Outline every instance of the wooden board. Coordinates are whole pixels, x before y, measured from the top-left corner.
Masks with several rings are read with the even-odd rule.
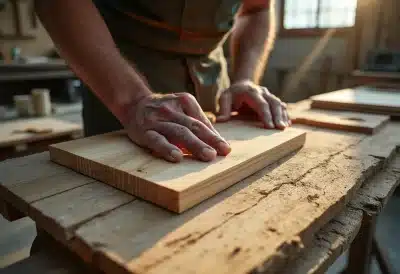
[[[358,111],[381,114],[396,116],[400,116],[400,92],[388,90],[369,88],[357,88],[355,89],[344,89],[318,95],[311,97],[312,103],[312,108],[335,109],[343,110]]]
[[[49,149],[51,159],[55,162],[92,177],[125,191],[173,211],[180,213],[274,162],[300,148],[305,143],[306,131],[290,128],[283,131],[262,129],[256,124],[247,123],[240,121],[231,122],[217,125],[219,131],[232,146],[232,151],[227,157],[219,157],[211,163],[206,163],[186,157],[180,164],[166,162],[156,158],[132,143],[123,131],[50,145]]]
[[[364,211],[368,211],[369,214],[378,214],[385,206],[394,191],[400,182],[400,156],[398,153],[387,167],[365,183],[354,198],[346,208],[347,209],[333,219],[316,234],[311,244],[307,248],[304,253],[293,262],[289,264],[285,273],[312,274],[326,273],[330,265],[344,252],[349,248],[360,228]]]
[[[0,124],[1,129],[0,134],[0,147],[13,146],[32,142],[39,141],[62,136],[71,135],[80,135],[82,132],[82,126],[78,124],[68,122],[53,118],[49,118],[37,118],[18,120],[6,122]],[[37,133],[21,132],[30,129],[40,131],[47,131],[43,133]],[[47,130],[52,130],[48,133]]]
[[[386,115],[371,114],[349,111],[340,111],[316,109],[310,109],[310,101],[307,100],[299,107],[295,109],[293,108],[289,108],[289,114],[293,123],[297,124],[301,124],[332,129],[363,133],[368,134],[376,134],[390,119],[390,117]]]
[[[86,181],[84,176],[49,161],[44,157],[37,166],[27,167],[39,161],[33,155],[0,164],[0,191],[0,196],[15,205],[37,222],[38,226],[59,237],[53,229],[57,224],[59,230],[65,230],[66,244],[86,261],[108,273],[248,273],[258,268],[263,273],[273,273],[276,264],[285,263],[288,256],[293,258],[323,225],[345,208],[365,179],[384,166],[400,141],[400,124],[391,122],[378,134],[370,136],[346,132],[337,132],[295,125],[298,128],[308,128],[307,141],[300,151],[281,160],[214,196],[198,206],[178,215],[141,200],[135,200],[118,208],[106,209],[100,205],[116,199],[114,191],[109,196],[101,195],[102,189],[94,187],[85,193],[83,186],[75,186],[71,189],[40,198],[33,203],[26,202],[32,193],[21,190],[29,186],[32,192],[44,177],[49,187],[59,188],[60,180],[66,189],[68,173],[72,184],[81,177],[81,181]],[[85,214],[75,214],[69,205],[86,205],[85,197],[92,200],[97,198],[98,208],[91,217]],[[63,222],[61,216],[74,213],[74,219],[68,218],[68,222]],[[121,190],[121,204],[127,196]],[[89,203],[82,211],[90,210],[93,204]],[[47,217],[39,219],[39,213]],[[7,173],[1,172],[12,166]],[[66,200],[70,201],[63,207]]]

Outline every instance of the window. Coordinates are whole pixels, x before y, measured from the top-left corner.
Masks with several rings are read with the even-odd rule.
[[[324,30],[331,28],[348,28],[354,26],[357,0],[284,0],[283,3],[282,21],[283,30],[287,31],[304,30],[302,31],[314,32]]]

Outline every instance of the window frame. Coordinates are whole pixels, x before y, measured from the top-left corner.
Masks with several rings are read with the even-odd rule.
[[[280,20],[279,36],[284,37],[317,37],[322,36],[329,30],[333,28],[318,28],[319,27],[311,28],[288,29],[287,30],[284,26],[285,14],[285,10],[286,0],[281,0],[280,15]],[[355,25],[348,27],[344,27],[334,28],[336,30],[334,36],[346,36],[354,30]],[[319,10],[316,11],[319,12]]]

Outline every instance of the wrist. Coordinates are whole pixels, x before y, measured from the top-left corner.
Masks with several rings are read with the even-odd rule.
[[[146,98],[152,94],[152,92],[146,86],[142,85],[135,85],[131,85],[127,87],[120,89],[116,90],[115,94],[116,94],[114,101],[110,105],[110,109],[121,123],[124,126],[128,124],[132,118],[134,114],[134,110],[140,101]]]
[[[123,66],[119,66],[118,69],[111,73],[106,80],[106,83],[99,88],[99,95],[105,104],[109,109],[123,125],[129,122],[132,113],[131,109],[142,99],[152,94],[151,90],[145,79],[138,74],[129,64],[124,64]]]

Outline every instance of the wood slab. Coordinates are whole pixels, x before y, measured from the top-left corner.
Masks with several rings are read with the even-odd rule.
[[[69,169],[50,162],[46,153],[39,159],[33,155],[0,163],[0,197],[11,203],[37,222],[38,226],[55,236],[68,237],[60,240],[87,262],[107,273],[260,273],[287,273],[279,270],[279,265],[286,265],[287,258],[295,256],[309,243],[317,231],[341,211],[367,179],[386,165],[400,143],[400,123],[391,122],[377,134],[370,136],[354,133],[334,131],[297,125],[296,128],[308,128],[307,141],[299,152],[284,158],[193,208],[178,215],[147,202],[137,199],[126,204],[126,193],[111,191],[106,195],[101,187],[87,188],[89,182],[86,177]],[[51,195],[36,196],[34,203],[27,202],[43,179],[47,180],[48,187],[53,188]],[[122,205],[115,208],[117,192]],[[92,210],[92,214],[82,214],[76,209],[79,204],[83,213]],[[66,231],[61,236],[54,227]],[[63,215],[68,216],[67,222],[63,221]],[[82,181],[82,185],[78,187],[76,181]],[[101,204],[111,204],[109,208]]]
[[[12,121],[1,123],[0,140],[0,147],[12,146],[34,142],[67,135],[80,135],[82,131],[82,127],[81,125],[64,121],[58,119],[45,117],[46,118],[35,118]]]
[[[267,130],[260,128],[258,124],[240,121],[233,121],[228,123],[218,124],[216,127],[232,146],[232,151],[227,157],[219,157],[211,163],[206,163],[187,157],[179,164],[166,162],[151,155],[131,142],[123,131],[116,132],[50,145],[49,150],[51,159],[55,162],[111,185],[126,192],[139,197],[175,212],[181,213],[197,204],[289,154],[303,146],[306,135],[305,131],[292,128],[283,131],[277,130]]]
[[[346,210],[338,215],[322,228],[315,236],[311,244],[307,248],[304,253],[293,262],[289,264],[285,273],[302,274],[321,274],[325,273],[338,257],[348,249],[359,231],[363,216],[363,212],[367,211],[370,214],[378,214],[382,211],[395,189],[400,183],[400,156],[398,153],[395,158],[389,163],[387,167],[365,183],[354,198],[346,208]]]
[[[358,111],[388,115],[393,116],[400,116],[400,92],[393,90],[378,89],[365,87],[367,88],[344,89],[318,95],[311,97],[312,103],[312,108],[333,109],[343,110]]]
[[[293,123],[297,124],[301,124],[325,128],[370,134],[375,134],[390,120],[390,116],[349,111],[337,111],[333,110],[311,109],[310,106],[311,101],[307,100],[299,104],[297,108],[289,108],[289,114]]]

